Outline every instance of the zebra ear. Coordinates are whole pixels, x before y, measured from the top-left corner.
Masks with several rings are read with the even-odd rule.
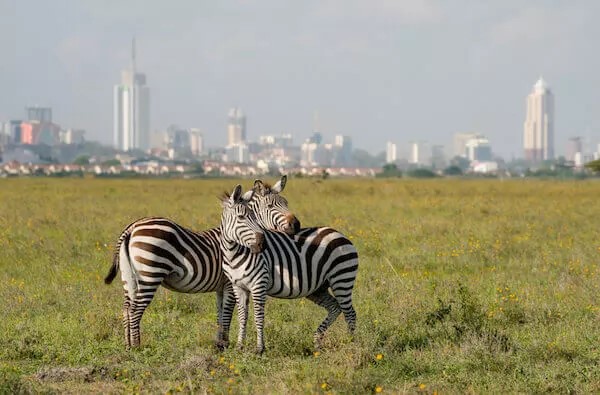
[[[231,195],[230,199],[230,203],[235,203],[239,202],[242,194],[242,189],[241,185],[238,184],[234,189]]]
[[[260,195],[264,196],[265,194],[265,186],[261,179],[256,179],[254,183],[253,190],[257,192],[259,192]]]
[[[279,181],[271,188],[273,192],[278,193],[282,192],[285,187],[287,180],[287,176],[285,175],[283,175]]]

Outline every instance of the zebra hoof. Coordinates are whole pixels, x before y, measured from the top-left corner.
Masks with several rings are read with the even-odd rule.
[[[322,344],[323,339],[324,337],[324,333],[320,332],[316,332],[313,338],[315,351],[320,351]]]
[[[259,348],[257,347],[255,351],[256,355],[261,356],[262,356],[265,350],[264,346],[263,348]]]

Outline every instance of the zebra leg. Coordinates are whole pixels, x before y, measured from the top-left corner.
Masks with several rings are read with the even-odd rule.
[[[230,326],[234,309],[236,304],[236,298],[231,284],[228,280],[225,285],[223,290],[222,313],[221,317],[222,335],[222,340],[223,348],[227,348],[229,345],[229,336]]]
[[[134,299],[130,304],[129,309],[129,315],[130,341],[131,347],[140,347],[140,323],[144,312],[152,300],[158,288],[162,282],[162,277],[159,282],[146,283],[140,284]]]
[[[337,283],[331,284],[331,288],[334,295],[344,315],[344,317],[347,323],[350,334],[354,333],[356,326],[356,313],[353,307],[352,302],[352,294],[353,282],[350,286],[341,281]]]
[[[243,349],[243,344],[246,337],[246,330],[248,315],[249,292],[239,287],[235,286],[233,288],[236,297],[238,309],[238,315],[239,327],[237,343],[237,349],[239,350]]]
[[[218,289],[216,292],[216,296],[217,318],[217,328],[218,326],[217,333],[216,342],[215,346],[216,346],[218,350],[223,351],[225,347],[223,343],[223,289]]]
[[[314,340],[315,348],[319,349],[325,332],[333,322],[334,322],[341,312],[340,306],[337,300],[328,292],[327,287],[324,288],[308,296],[306,298],[327,310],[328,314],[327,316],[317,329],[314,335]]]
[[[130,350],[131,346],[131,342],[130,319],[130,307],[132,302],[129,297],[127,292],[125,292],[123,308],[123,323],[125,335],[125,339],[126,349]]]
[[[266,291],[261,289],[262,290],[253,291],[252,296],[254,308],[254,315],[255,323],[257,334],[257,341],[256,352],[259,356],[264,352],[265,348],[264,343],[264,315],[266,300]]]

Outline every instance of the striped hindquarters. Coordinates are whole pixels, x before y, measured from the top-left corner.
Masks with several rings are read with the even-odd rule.
[[[214,291],[223,284],[224,278],[222,268],[222,255],[219,244],[220,228],[215,228],[199,233],[194,232],[183,227],[168,219],[152,217],[139,220],[134,223],[128,242],[129,254],[129,259],[140,286],[152,286],[159,283],[174,291],[190,293]]]

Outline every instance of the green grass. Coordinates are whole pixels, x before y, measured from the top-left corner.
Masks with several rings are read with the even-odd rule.
[[[599,276],[600,241],[598,230],[600,182],[577,182],[470,180],[326,180],[290,179],[284,194],[304,226],[330,225],[350,236],[360,253],[360,267],[354,294],[359,326],[353,340],[348,337],[344,321],[339,318],[325,338],[323,351],[313,355],[312,334],[326,313],[306,300],[268,300],[266,312],[266,354],[261,357],[231,349],[219,354],[213,349],[216,315],[214,294],[183,295],[161,289],[142,319],[142,348],[125,352],[121,321],[122,290],[118,281],[108,287],[101,281],[109,269],[113,244],[123,228],[138,217],[149,215],[167,216],[188,227],[199,230],[219,225],[220,207],[216,195],[235,186],[236,180],[107,180],[5,179],[0,182],[0,392],[95,392],[334,393],[370,393],[380,389],[385,393],[600,392],[600,288]],[[254,350],[254,328],[250,326],[247,350]],[[243,180],[245,190],[253,181]],[[231,334],[235,340],[236,319]]]

